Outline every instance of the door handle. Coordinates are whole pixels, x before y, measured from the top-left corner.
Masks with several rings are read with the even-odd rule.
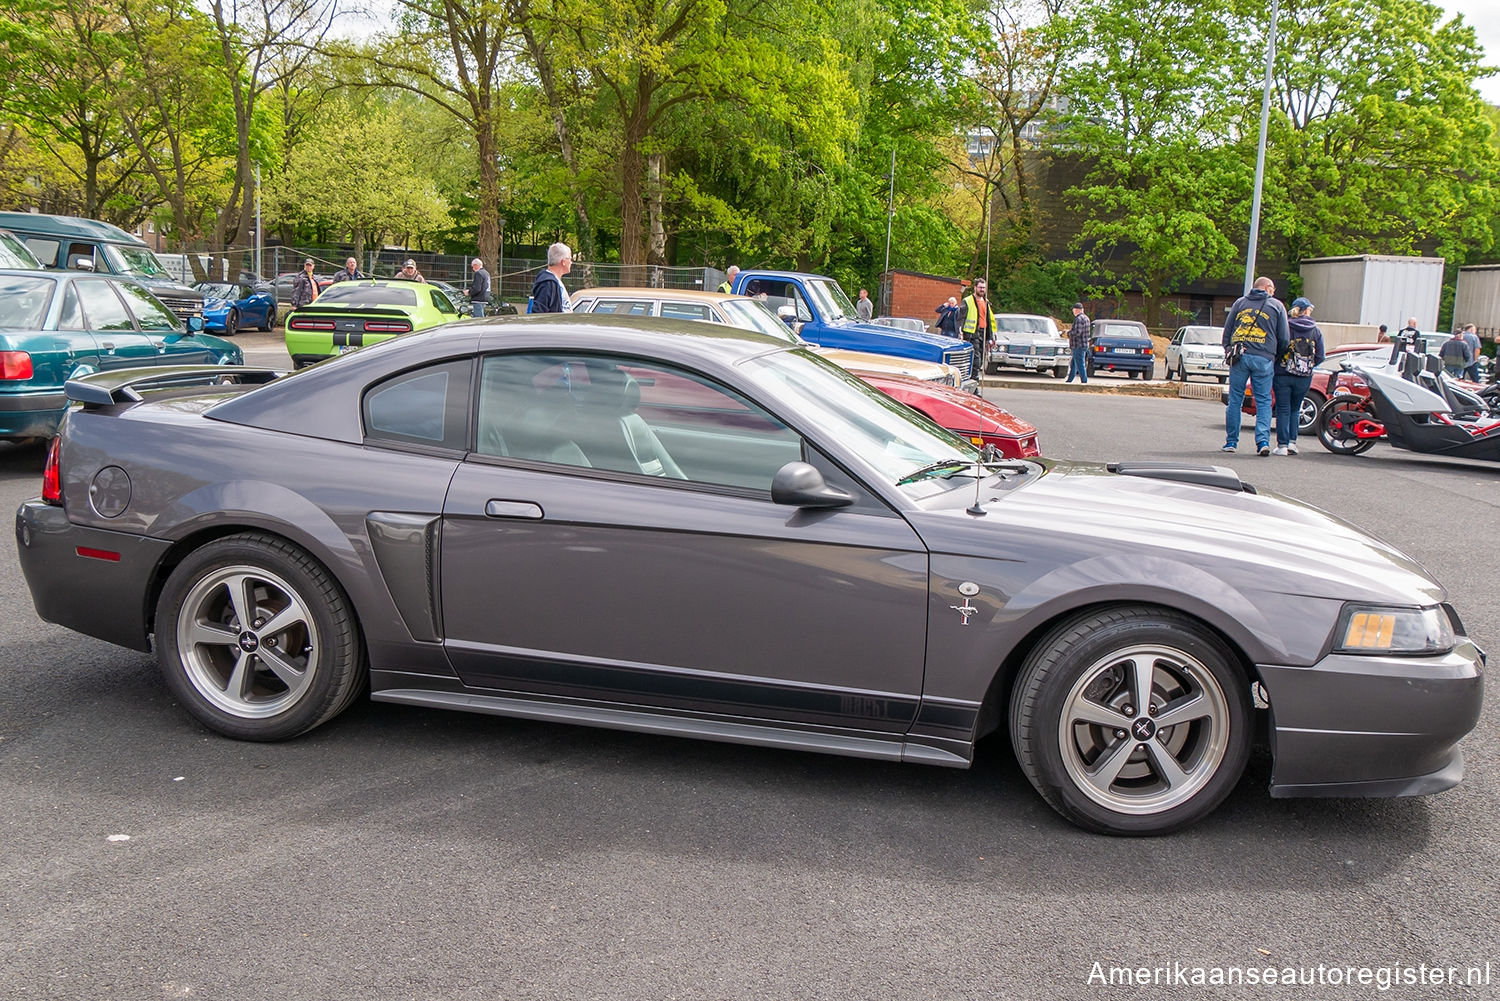
[[[540,505],[532,502],[496,499],[492,499],[486,502],[485,511],[486,516],[496,518],[542,519],[544,515],[543,510]]]

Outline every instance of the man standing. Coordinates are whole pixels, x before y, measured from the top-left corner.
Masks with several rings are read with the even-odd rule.
[[[1470,350],[1472,360],[1465,370],[1463,378],[1475,382],[1479,381],[1478,363],[1482,350],[1482,346],[1474,323],[1468,323],[1462,329],[1462,335]]]
[[[393,277],[418,282],[425,283],[425,277],[418,272],[416,262],[412,259],[406,259],[401,270]]]
[[[1442,345],[1439,354],[1446,374],[1451,378],[1459,378],[1464,377],[1468,368],[1474,364],[1474,356],[1462,331],[1454,333],[1451,338]]]
[[[527,313],[553,313],[572,312],[568,294],[561,278],[571,270],[572,259],[571,250],[566,244],[559,242],[548,247],[547,266],[539,272],[534,282]]]
[[[357,259],[351,256],[347,258],[343,269],[335,273],[332,279],[332,283],[358,280],[365,277],[359,273]]]
[[[858,292],[858,299],[856,303],[856,311],[861,322],[870,322],[873,316],[873,304],[870,300],[868,290],[864,288],[860,288]]]
[[[1408,345],[1415,350],[1421,351],[1422,346],[1416,342],[1421,332],[1417,326],[1418,320],[1414,317],[1409,317],[1405,326],[1399,330],[1397,336],[1398,340],[1403,339],[1407,339]]]
[[[303,270],[297,274],[293,280],[290,304],[293,310],[299,309],[313,302],[317,296],[317,285],[313,273],[314,261],[310,257],[304,261]]]
[[[471,305],[471,316],[476,317],[483,317],[485,313],[485,308],[491,297],[491,276],[484,267],[482,259],[476,258],[471,261],[472,276],[469,294]]]
[[[1074,302],[1072,309],[1074,318],[1068,334],[1071,357],[1069,370],[1066,382],[1072,382],[1076,373],[1084,385],[1088,382],[1087,360],[1091,337],[1091,319],[1085,314],[1082,302]]]
[[[959,313],[959,326],[963,338],[971,343],[974,349],[973,376],[977,379],[983,370],[989,340],[994,328],[994,313],[986,298],[987,284],[983,278],[975,278],[972,293],[964,298]]]
[[[959,338],[958,321],[959,304],[957,298],[951,296],[937,307],[935,311],[939,318],[937,325],[940,332],[947,336],[955,338]]]
[[[719,285],[717,291],[723,294],[728,294],[732,293],[734,281],[740,270],[737,266],[732,264],[728,266],[726,273],[726,280]]]
[[[1259,276],[1248,294],[1237,300],[1231,307],[1223,329],[1222,342],[1230,368],[1226,422],[1226,440],[1221,452],[1236,452],[1240,433],[1242,405],[1246,380],[1250,382],[1256,406],[1255,437],[1258,454],[1266,457],[1272,453],[1269,442],[1272,414],[1272,384],[1275,361],[1287,351],[1289,343],[1288,317],[1284,305],[1273,297],[1275,286],[1271,279]]]

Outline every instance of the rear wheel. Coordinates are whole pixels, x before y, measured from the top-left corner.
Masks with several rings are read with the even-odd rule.
[[[1243,773],[1250,749],[1252,708],[1247,683],[1233,654],[1217,636],[1195,620],[1166,609],[1126,607],[1085,614],[1061,625],[1038,644],[1021,669],[1011,697],[1010,725],[1013,747],[1023,772],[1047,802],[1075,824],[1098,832],[1133,835],[1162,834],[1189,824],[1208,814],[1228,795]]]
[[[161,670],[168,688],[201,723],[226,736],[259,742],[291,738],[318,726],[344,710],[363,686],[363,649],[350,602],[328,571],[301,549],[281,539],[258,533],[243,533],[216,540],[191,553],[170,575],[157,608],[155,636]]]
[[[237,333],[240,321],[239,314],[237,309],[231,309],[226,317],[223,334],[226,337],[233,337]]]
[[[1352,394],[1340,394],[1328,402],[1320,411],[1316,423],[1318,438],[1325,448],[1336,454],[1353,455],[1361,454],[1372,447],[1376,439],[1358,437],[1351,429],[1357,420],[1374,420],[1373,413],[1369,409],[1367,400]]]
[[[277,314],[276,306],[273,304],[267,308],[265,321],[261,329],[268,332],[273,330],[276,324]]]

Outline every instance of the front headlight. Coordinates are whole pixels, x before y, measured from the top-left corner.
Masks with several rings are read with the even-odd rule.
[[[1372,605],[1350,604],[1345,606],[1339,621],[1334,648],[1336,653],[1417,655],[1447,653],[1453,649],[1455,641],[1450,619],[1440,607],[1414,608]]]

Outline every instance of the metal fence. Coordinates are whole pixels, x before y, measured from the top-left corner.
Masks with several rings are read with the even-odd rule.
[[[199,272],[211,280],[233,280],[242,275],[259,275],[267,280],[299,270],[304,259],[313,258],[316,273],[331,273],[343,267],[348,257],[354,256],[347,247],[276,246],[261,248],[259,269],[254,248],[191,248],[157,254],[164,264],[178,279],[192,281]],[[636,286],[713,291],[726,279],[725,273],[715,268],[671,267],[651,265],[627,265],[575,261],[563,283],[570,293],[584,288]],[[362,271],[378,278],[394,275],[409,258],[424,277],[466,288],[471,278],[470,257],[386,248],[365,253],[359,263]],[[521,304],[527,299],[537,273],[546,265],[545,259],[505,257],[498,268],[491,266],[493,299]]]

